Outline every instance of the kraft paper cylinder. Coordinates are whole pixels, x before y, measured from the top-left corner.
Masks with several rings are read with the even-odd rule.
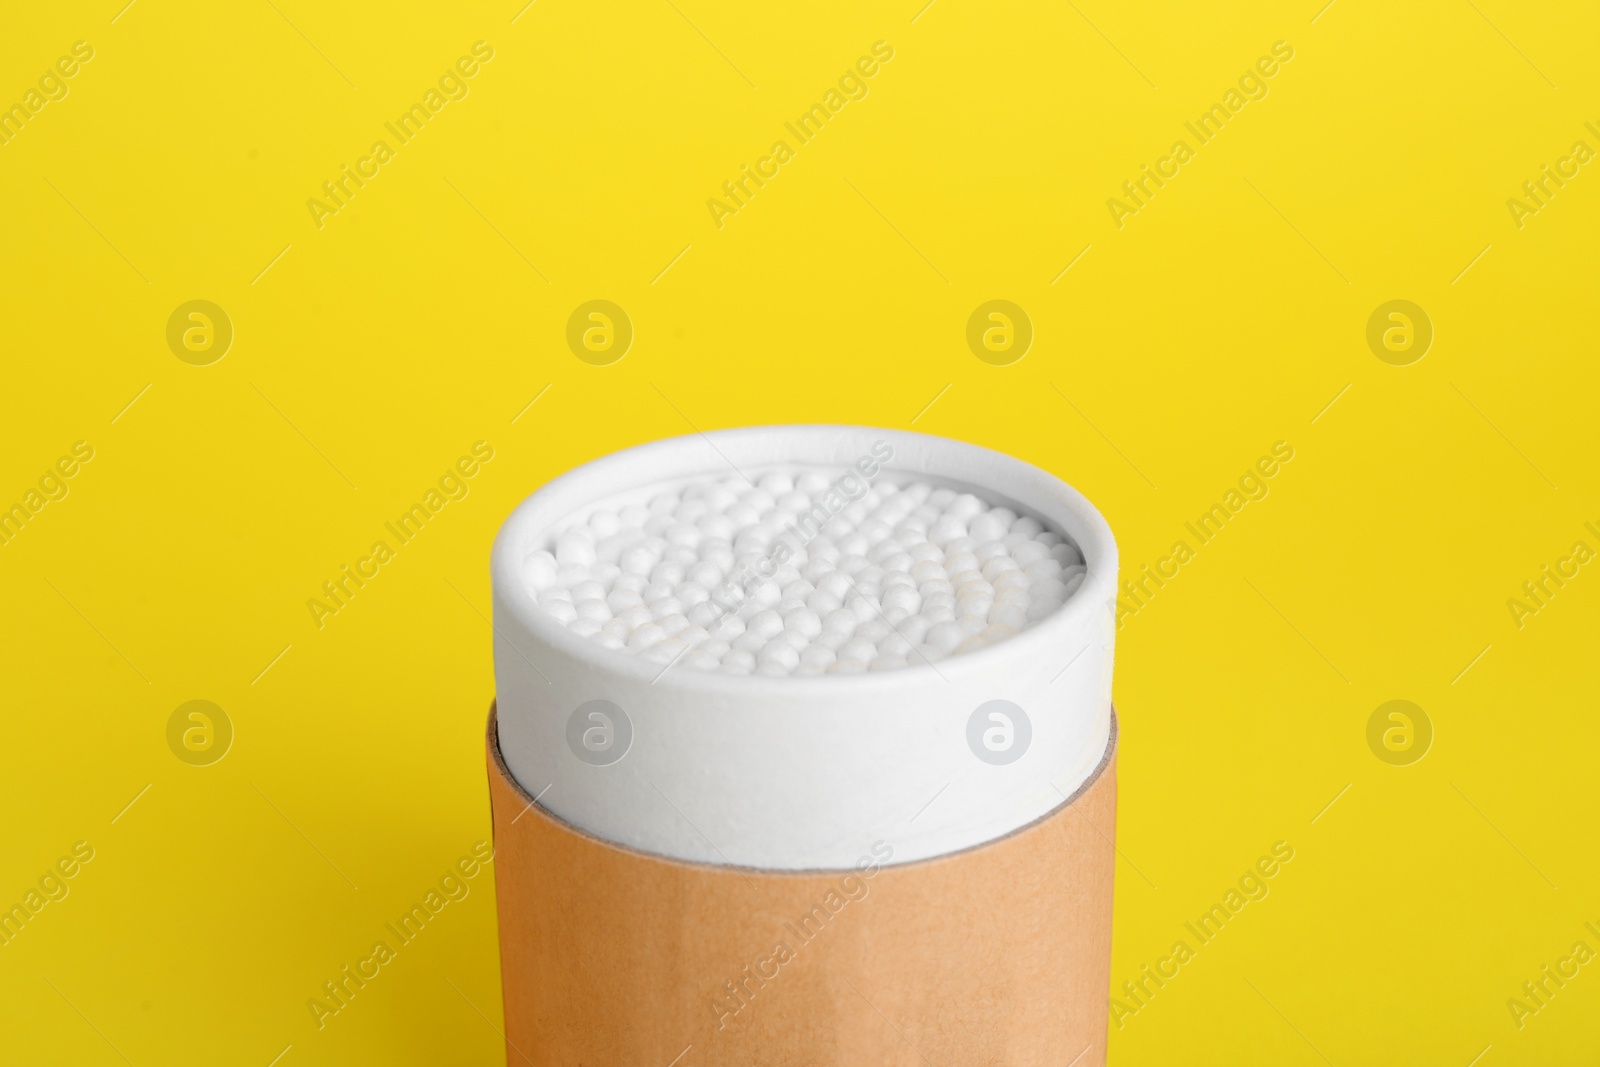
[[[1037,821],[974,849],[871,871],[771,871],[685,862],[629,850],[588,835],[547,813],[511,776],[500,753],[496,715],[491,709],[486,747],[493,817],[508,1064],[541,1067],[1008,1067],[1091,1067],[1105,1063],[1111,938],[1116,793],[1114,721],[1103,759],[1076,794]]]

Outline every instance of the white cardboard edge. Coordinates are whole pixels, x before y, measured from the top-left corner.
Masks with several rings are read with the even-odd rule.
[[[904,431],[848,426],[805,425],[724,430],[652,442],[587,463],[540,488],[515,509],[497,535],[491,561],[500,746],[510,773],[549,812],[594,836],[640,851],[694,862],[778,870],[847,869],[882,841],[897,864],[948,854],[1004,836],[1059,807],[1097,768],[1110,737],[1117,549],[1108,524],[1088,500],[1060,479],[1018,459],[967,443]],[[737,676],[662,666],[579,638],[538,608],[523,583],[521,561],[553,527],[600,500],[693,476],[722,476],[734,468],[753,479],[769,468],[793,465],[844,468],[870,452],[876,441],[894,449],[886,473],[962,484],[1058,525],[1079,545],[1089,566],[1085,582],[1060,610],[1000,644],[933,664],[864,675],[800,677]],[[567,745],[568,720],[580,704],[608,699],[626,712],[634,735],[625,756],[603,767],[581,761]],[[1024,708],[1033,736],[1022,758],[1001,767],[980,761],[967,744],[968,721],[979,706],[999,698]]]

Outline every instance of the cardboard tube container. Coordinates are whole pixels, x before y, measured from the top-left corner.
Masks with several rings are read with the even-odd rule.
[[[846,1067],[1102,1065],[1105,1056],[1114,852],[1116,726],[1110,699],[1117,551],[1109,528],[1090,502],[1054,476],[1006,455],[942,438],[862,427],[792,426],[722,431],[656,442],[599,459],[549,483],[521,504],[503,526],[492,555],[497,702],[487,732],[508,1063],[597,1067]],[[922,481],[975,493],[1062,532],[1084,553],[1086,579],[1059,610],[990,647],[915,666],[865,674],[768,677],[692,670],[601,647],[543,613],[524,577],[523,559],[598,508],[616,509],[694,480],[816,470],[859,496],[862,483]]]

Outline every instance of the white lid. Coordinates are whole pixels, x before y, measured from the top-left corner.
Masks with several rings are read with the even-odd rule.
[[[689,861],[788,870],[850,868],[880,840],[899,863],[946,854],[1008,834],[1063,803],[1099,765],[1109,739],[1117,552],[1108,524],[1080,493],[1045,471],[1003,454],[961,442],[895,430],[813,425],[725,430],[658,441],[595,460],[548,483],[519,505],[498,533],[492,560],[499,740],[509,770],[542,807],[588,833],[635,849]],[[603,500],[735,471],[754,480],[773,467],[845,470],[876,447],[886,477],[960,487],[1058,528],[1079,546],[1089,570],[1083,584],[1056,613],[988,648],[927,664],[868,674],[771,677],[670,668],[581,638],[538,608],[523,579],[522,559],[543,546],[551,528]]]

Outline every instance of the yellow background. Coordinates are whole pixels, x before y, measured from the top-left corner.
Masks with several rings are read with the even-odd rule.
[[[1578,1064],[1600,1056],[1600,966],[1590,964],[1519,1030],[1505,1003],[1600,924],[1594,701],[1600,568],[1591,563],[1519,631],[1505,602],[1597,525],[1594,305],[1600,174],[1591,163],[1519,230],[1505,202],[1600,123],[1593,9],[1492,0],[1239,4],[837,3],[768,7],[689,0],[368,5],[361,11],[291,0],[223,5],[110,0],[14,9],[0,38],[0,102],[16,101],[78,39],[96,54],[1,153],[0,503],[17,502],[76,440],[96,455],[0,554],[4,812],[0,902],[15,902],[78,840],[96,856],[0,955],[0,1060],[32,1064],[502,1063],[492,875],[485,875],[320,1033],[305,1002],[489,831],[481,730],[492,691],[487,553],[500,519],[547,478],[620,447],[696,429],[807,420],[909,427],[1001,448],[1058,473],[1098,503],[1119,536],[1125,576],[1154,561],[1277,440],[1296,458],[1119,633],[1116,695],[1124,730],[1113,983],[1136,977],[1279,839],[1297,850],[1271,887],[1110,1040],[1114,1064]],[[320,631],[305,604],[478,439],[496,449],[470,489]],[[880,39],[896,56],[749,205],[717,229],[705,204]],[[320,230],[305,205],[479,39],[496,50],[469,86]],[[1105,205],[1280,39],[1296,53],[1253,101],[1121,230]],[[625,307],[637,334],[624,360],[591,367],[566,348],[567,315],[596,297]],[[997,297],[1024,307],[1037,335],[1020,363],[991,367],[965,346],[967,315]],[[220,763],[188,767],[166,747],[167,716],[197,697],[224,707],[237,735]],[[1424,307],[1437,335],[1420,363],[1390,367],[1365,344],[1368,315],[1397,297]],[[1425,708],[1437,735],[1420,763],[1389,767],[1366,746],[1367,717],[1390,698]],[[191,367],[167,349],[167,317],[191,298],[224,307],[237,335],[220,363]]]

